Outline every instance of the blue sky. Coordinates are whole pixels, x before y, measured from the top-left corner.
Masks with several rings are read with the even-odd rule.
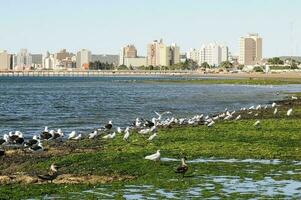
[[[27,48],[34,53],[43,53],[47,50],[54,52],[62,48],[75,52],[82,48],[88,48],[94,53],[118,53],[121,46],[130,43],[135,44],[138,50],[138,54],[142,55],[146,54],[146,44],[154,39],[163,38],[166,44],[176,42],[181,47],[181,51],[186,51],[190,48],[198,48],[204,43],[209,43],[214,41],[228,45],[232,54],[237,54],[239,37],[251,32],[258,32],[263,38],[263,53],[265,57],[283,55],[301,55],[301,0],[295,0],[46,0],[0,0],[0,49],[5,49],[11,52],[15,52],[22,48]]]

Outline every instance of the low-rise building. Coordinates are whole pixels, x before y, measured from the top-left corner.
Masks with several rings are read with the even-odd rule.
[[[132,67],[135,68],[143,66],[147,66],[147,58],[145,57],[137,57],[135,58],[124,58],[124,66],[125,64],[128,68]]]

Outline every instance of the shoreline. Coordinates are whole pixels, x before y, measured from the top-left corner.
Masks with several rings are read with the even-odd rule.
[[[21,152],[11,154],[6,158],[1,158],[1,174],[7,183],[1,185],[0,194],[1,190],[11,197],[37,197],[43,194],[51,194],[64,195],[72,192],[81,191],[103,186],[106,182],[121,188],[123,184],[136,185],[152,185],[164,189],[173,188],[184,189],[194,184],[193,178],[185,178],[180,182],[167,182],[171,179],[179,179],[173,170],[178,164],[178,160],[184,155],[188,156],[189,162],[189,174],[202,177],[206,175],[237,176],[244,178],[252,177],[257,178],[273,172],[273,166],[281,167],[281,170],[294,171],[299,168],[297,164],[292,166],[290,162],[301,161],[300,137],[299,130],[300,126],[301,104],[300,96],[298,92],[298,101],[287,98],[277,101],[279,115],[275,117],[272,108],[257,110],[252,110],[253,114],[248,114],[249,111],[237,111],[235,115],[242,114],[242,120],[218,121],[212,128],[200,125],[187,125],[162,128],[158,130],[159,137],[149,143],[144,141],[149,137],[133,133],[129,142],[122,141],[122,134],[109,141],[100,138],[94,141],[85,139],[78,141],[67,141],[62,144],[46,143],[47,151],[29,156]],[[36,182],[35,172],[44,172],[53,161],[62,166],[62,175],[59,180],[52,183]],[[163,158],[177,158],[176,162],[164,161],[160,164],[144,160],[143,157],[161,148]],[[218,159],[226,160],[255,159],[273,164],[251,163],[238,163],[234,164],[218,161]],[[194,159],[211,159],[217,158],[216,162],[192,163]],[[294,109],[294,115],[289,119],[285,113],[292,105]],[[252,166],[260,170],[251,174],[246,174],[245,169],[253,170]],[[288,177],[296,181],[301,181],[301,177],[294,174]],[[258,128],[253,125],[259,118],[263,125]],[[158,183],[157,178],[164,181]],[[32,183],[30,178],[35,178]],[[17,174],[21,176],[13,177]],[[285,180],[287,175],[283,175]]]
[[[222,72],[216,73],[205,73],[201,71],[172,71],[168,70],[164,71],[147,71],[149,70],[141,71],[122,71],[112,70],[108,71],[106,70],[98,71],[94,71],[89,71],[0,71],[0,77],[99,77],[124,76],[135,77],[146,76],[146,77],[150,76],[185,77],[201,77],[208,78],[212,77],[223,78],[260,78],[271,79],[275,78],[294,79],[301,79],[301,72],[287,72],[267,73],[269,74],[255,72],[249,73],[245,72],[233,73]]]

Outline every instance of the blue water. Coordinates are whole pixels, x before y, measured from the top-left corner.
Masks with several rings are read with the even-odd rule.
[[[141,83],[136,81],[142,80],[157,79],[171,79],[166,77],[90,77],[86,78],[72,77],[18,77],[0,77],[0,136],[9,131],[21,130],[28,137],[41,131],[45,125],[53,129],[61,128],[66,132],[73,130],[81,132],[88,132],[92,129],[104,125],[107,121],[112,120],[114,125],[122,126],[126,126],[137,117],[149,118],[155,116],[154,111],[170,111],[176,116],[190,116],[201,113],[208,114],[224,110],[226,107],[230,109],[238,109],[243,106],[247,106],[259,104],[266,104],[272,101],[283,98],[283,95],[276,95],[276,92],[301,91],[301,85],[275,86],[255,86],[233,85],[208,85],[165,83]]]

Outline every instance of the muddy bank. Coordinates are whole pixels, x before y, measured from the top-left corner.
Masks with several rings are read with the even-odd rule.
[[[57,184],[99,184],[110,183],[114,181],[122,181],[131,180],[135,178],[136,177],[130,176],[108,176],[88,175],[83,176],[72,174],[62,174],[57,177],[52,183]],[[43,181],[36,176],[24,175],[20,174],[18,175],[4,176],[0,176],[0,185],[15,184],[46,184],[50,182],[44,181]]]

